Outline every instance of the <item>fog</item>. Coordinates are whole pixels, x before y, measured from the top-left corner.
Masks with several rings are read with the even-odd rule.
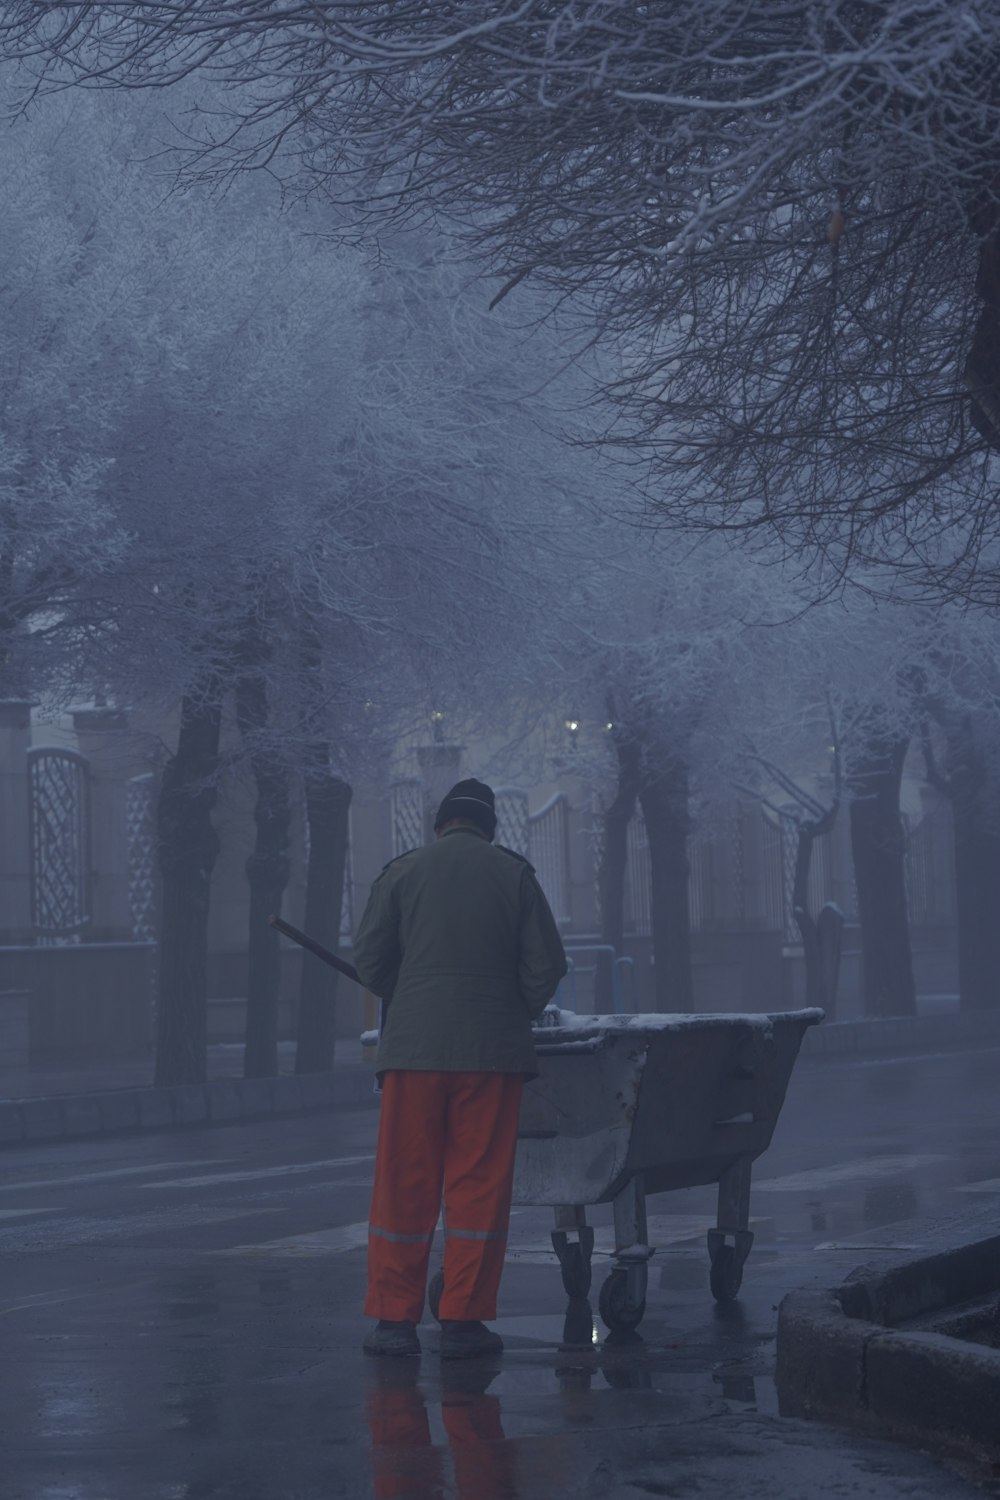
[[[731,55],[746,107],[744,144],[696,47],[683,89],[667,63],[637,96],[628,17],[586,77],[559,24],[539,55],[531,6],[381,14],[253,18],[237,3],[170,16],[163,7],[9,7],[0,27],[0,311],[0,1147],[0,1245],[26,1378],[8,1391],[12,1497],[446,1495],[828,1493],[862,1472],[868,1495],[896,1495],[882,1457],[822,1438],[783,1475],[769,1344],[783,1294],[841,1278],[875,1253],[935,1253],[995,1227],[1000,855],[1000,636],[996,621],[995,194],[948,196],[956,123],[921,115],[858,143],[853,86],[876,86],[845,42],[843,89],[816,85],[801,58],[779,148],[763,78]],[[452,783],[475,775],[496,791],[497,843],[531,862],[571,960],[548,1021],[556,1050],[609,1016],[726,1017],[738,1079],[764,1078],[765,1017],[817,1008],[760,1102],[719,1093],[716,1125],[764,1121],[753,1202],[704,1145],[675,1182],[642,1167],[656,1205],[634,1243],[662,1247],[638,1353],[598,1351],[588,1273],[565,1325],[546,1197],[516,1197],[505,1337],[523,1356],[495,1386],[345,1378],[338,1351],[355,1347],[376,1114],[370,1048],[379,1002],[350,977],[353,940],[372,885],[388,862],[432,841],[435,809]],[[724,1230],[763,1245],[757,1291],[725,1297],[693,1239]],[[991,112],[963,71],[967,45],[932,5],[942,93]],[[672,1399],[724,1436],[692,1459],[658,1423]],[[966,1494],[966,1479],[913,1461],[898,1493]],[[660,1084],[673,1099],[690,1065],[713,1100],[717,1070],[700,1043]],[[622,1250],[617,1183],[585,1203]],[[742,1479],[730,1417],[761,1419]],[[341,960],[340,972],[267,921],[275,914]],[[313,1448],[334,1404],[342,1466]],[[816,142],[832,120],[846,141],[835,171]],[[636,1410],[657,1438],[641,1450],[619,1440]],[[936,203],[912,207],[925,142]],[[944,1435],[938,1446],[980,1463],[984,1440]],[[67,1339],[70,1365],[32,1363],[45,1340]],[[122,1479],[113,1474],[133,1413],[140,1438]],[[272,1459],[282,1444],[304,1464],[290,1479]],[[886,23],[894,69],[910,44]],[[304,84],[321,48],[328,86]],[[957,1303],[996,1295],[969,1280]]]

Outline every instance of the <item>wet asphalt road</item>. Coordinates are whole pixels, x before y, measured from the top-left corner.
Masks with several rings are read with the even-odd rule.
[[[331,1500],[340,1496],[417,1500],[549,1500],[597,1497],[902,1497],[953,1500],[979,1493],[973,1482],[923,1455],[779,1417],[772,1379],[776,1303],[792,1287],[835,1284],[853,1267],[891,1248],[927,1249],[951,1219],[1000,1220],[1000,1050],[874,1063],[800,1062],[770,1151],[757,1165],[752,1211],[757,1238],[738,1303],[716,1309],[709,1294],[704,1232],[714,1210],[711,1189],[651,1200],[651,1238],[658,1244],[641,1342],[615,1347],[593,1329],[586,1306],[566,1310],[543,1211],[515,1213],[499,1323],[508,1351],[499,1365],[440,1366],[433,1326],[424,1329],[422,1362],[374,1361],[361,1356],[365,1224],[377,1113],[372,1109],[254,1125],[6,1151],[0,1155],[0,1486],[1,1500]],[[597,1257],[593,1300],[604,1269]]]

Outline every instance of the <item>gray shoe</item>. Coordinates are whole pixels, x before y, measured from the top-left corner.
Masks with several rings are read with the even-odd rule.
[[[470,1358],[502,1354],[504,1347],[502,1338],[496,1333],[488,1329],[482,1322],[442,1320],[440,1354],[443,1359],[455,1359]]]
[[[380,1320],[364,1339],[363,1348],[367,1354],[409,1357],[420,1357],[421,1348],[416,1331],[416,1326],[414,1322]]]

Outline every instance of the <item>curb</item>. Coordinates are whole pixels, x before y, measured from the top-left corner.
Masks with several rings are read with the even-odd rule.
[[[376,1105],[371,1065],[348,1064],[326,1074],[281,1076],[271,1079],[218,1078],[201,1085],[130,1089],[0,1100],[0,1147],[73,1138],[259,1119],[333,1109]],[[904,1056],[910,1053],[979,1044],[1000,1046],[1000,1009],[991,1012],[878,1018],[830,1023],[808,1029],[802,1041],[802,1057]]]
[[[801,1056],[905,1055],[909,1053],[975,1044],[1000,1044],[1000,1008],[994,1011],[886,1017],[827,1023],[809,1029],[803,1038]]]
[[[790,1293],[779,1307],[776,1379],[782,1416],[827,1419],[924,1448],[994,1464],[1000,1461],[1000,1349],[928,1328],[898,1329],[896,1322],[918,1319],[925,1324],[954,1325],[954,1305],[996,1296],[1000,1289],[1000,1235],[892,1268],[880,1276],[866,1278],[863,1271],[836,1290]]]
[[[372,1071],[367,1067],[345,1067],[329,1073],[279,1076],[265,1079],[218,1078],[201,1085],[184,1085],[0,1101],[0,1147],[110,1134],[220,1124],[376,1104]]]

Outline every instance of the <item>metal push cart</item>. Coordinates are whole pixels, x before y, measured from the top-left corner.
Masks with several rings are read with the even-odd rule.
[[[590,1290],[594,1231],[585,1218],[588,1205],[613,1204],[615,1247],[612,1268],[600,1290],[598,1311],[613,1333],[636,1328],[644,1314],[649,1260],[655,1252],[648,1242],[646,1199],[649,1194],[718,1183],[717,1223],[708,1233],[711,1290],[718,1301],[736,1297],[754,1237],[748,1226],[752,1162],[768,1148],[804,1033],[824,1018],[820,1009],[765,1014],[643,1015],[588,1017],[557,1011],[534,1033],[540,1076],[525,1087],[513,1196],[516,1205],[551,1206],[556,1214],[552,1240],[569,1297],[586,1297]],[[430,1285],[431,1309],[437,1315],[443,1283],[439,1272]]]

